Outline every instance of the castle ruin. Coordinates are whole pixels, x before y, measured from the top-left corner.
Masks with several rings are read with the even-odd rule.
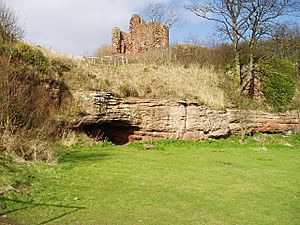
[[[112,47],[114,53],[119,53],[123,54],[128,53],[135,53],[146,52],[150,50],[164,48],[168,48],[169,44],[169,29],[166,25],[156,22],[151,22],[147,23],[138,15],[134,14],[130,20],[129,31],[128,33],[122,31],[118,28],[114,28],[112,31]]]

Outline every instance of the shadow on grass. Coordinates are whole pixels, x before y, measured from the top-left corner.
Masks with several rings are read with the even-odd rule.
[[[80,210],[86,209],[86,207],[73,206],[67,205],[51,204],[41,203],[37,203],[28,201],[24,201],[6,198],[0,196],[0,201],[4,201],[17,203],[25,205],[24,207],[16,208],[18,209],[9,210],[0,213],[0,216],[6,215],[10,214],[14,212],[23,210],[40,206],[47,207],[56,207],[61,208],[66,210],[64,211],[71,209],[71,211],[64,212],[47,220],[37,223],[37,225],[47,224],[48,223],[61,218],[69,214],[74,213]]]
[[[91,163],[103,160],[108,157],[111,156],[110,154],[101,152],[96,152],[94,151],[88,152],[77,151],[75,152],[68,153],[61,157],[58,162],[61,163],[75,163],[73,164],[82,163]]]

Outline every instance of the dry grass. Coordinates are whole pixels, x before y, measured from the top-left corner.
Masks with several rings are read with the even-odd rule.
[[[49,139],[49,138],[44,135],[42,130],[37,131],[35,130],[29,130],[20,128],[16,128],[13,130],[7,128],[0,133],[0,145],[4,150],[5,153],[11,156],[15,159],[36,161],[53,162],[55,161],[55,157],[53,149],[53,143]]]
[[[111,92],[116,95],[122,97],[136,97],[162,99],[185,99],[195,101],[219,108],[224,106],[224,96],[223,92],[219,87],[219,77],[221,74],[210,68],[206,67],[200,68],[196,66],[190,66],[186,68],[180,65],[163,65],[136,63],[117,67],[103,67],[82,62],[78,64],[77,68],[64,75],[64,81],[71,89],[82,89],[99,90]]]
[[[115,67],[111,66],[94,65],[85,61],[79,57],[74,57],[55,52],[47,49],[43,49],[44,54],[51,59],[58,59],[72,65],[72,70],[63,74],[63,81],[69,89],[78,90],[91,90],[108,91],[120,97],[132,97],[162,99],[184,99],[198,102],[217,108],[224,108],[224,94],[220,86],[220,77],[223,73],[206,64],[204,59],[200,66],[199,62],[194,62],[184,63],[177,57],[184,57],[181,52],[173,50],[164,50],[138,54],[139,55],[129,55],[129,65]],[[207,53],[203,52],[204,56]]]
[[[58,125],[52,118],[57,111],[58,106],[50,91],[45,88],[44,84],[39,78],[40,72],[33,65],[29,65],[21,59],[9,58],[4,54],[0,56],[0,100],[1,104],[0,111],[0,154],[5,153],[27,160],[31,160],[54,161],[54,155],[51,148],[52,140],[57,134],[59,130]]]
[[[105,44],[101,46],[96,50],[96,51],[95,55],[98,56],[109,56],[113,54],[113,52],[112,45],[110,44]]]

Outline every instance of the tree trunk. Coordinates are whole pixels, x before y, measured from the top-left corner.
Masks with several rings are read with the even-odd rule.
[[[249,63],[249,69],[248,73],[249,81],[249,89],[248,93],[249,97],[253,99],[255,94],[255,78],[253,70],[254,72],[254,58],[252,49],[250,49],[250,51],[249,58],[250,56]]]
[[[233,34],[234,34],[234,48],[235,60],[234,58],[235,62],[234,71],[235,75],[239,80],[239,85],[243,84],[242,83],[241,70],[240,59],[240,55],[238,47],[239,47],[238,44],[238,35],[235,31]]]
[[[243,84],[242,83],[241,71],[240,60],[240,55],[238,51],[238,50],[235,49],[235,74],[236,76],[239,80],[239,85]]]

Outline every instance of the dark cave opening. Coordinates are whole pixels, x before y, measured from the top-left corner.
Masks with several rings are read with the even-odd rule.
[[[105,141],[103,140],[109,141],[117,145],[122,145],[126,144],[131,141],[129,137],[135,133],[133,132],[140,130],[139,127],[131,125],[131,124],[125,121],[111,121],[113,122],[109,122],[98,124],[91,124],[83,125],[80,130],[85,133],[90,137],[98,141]]]

